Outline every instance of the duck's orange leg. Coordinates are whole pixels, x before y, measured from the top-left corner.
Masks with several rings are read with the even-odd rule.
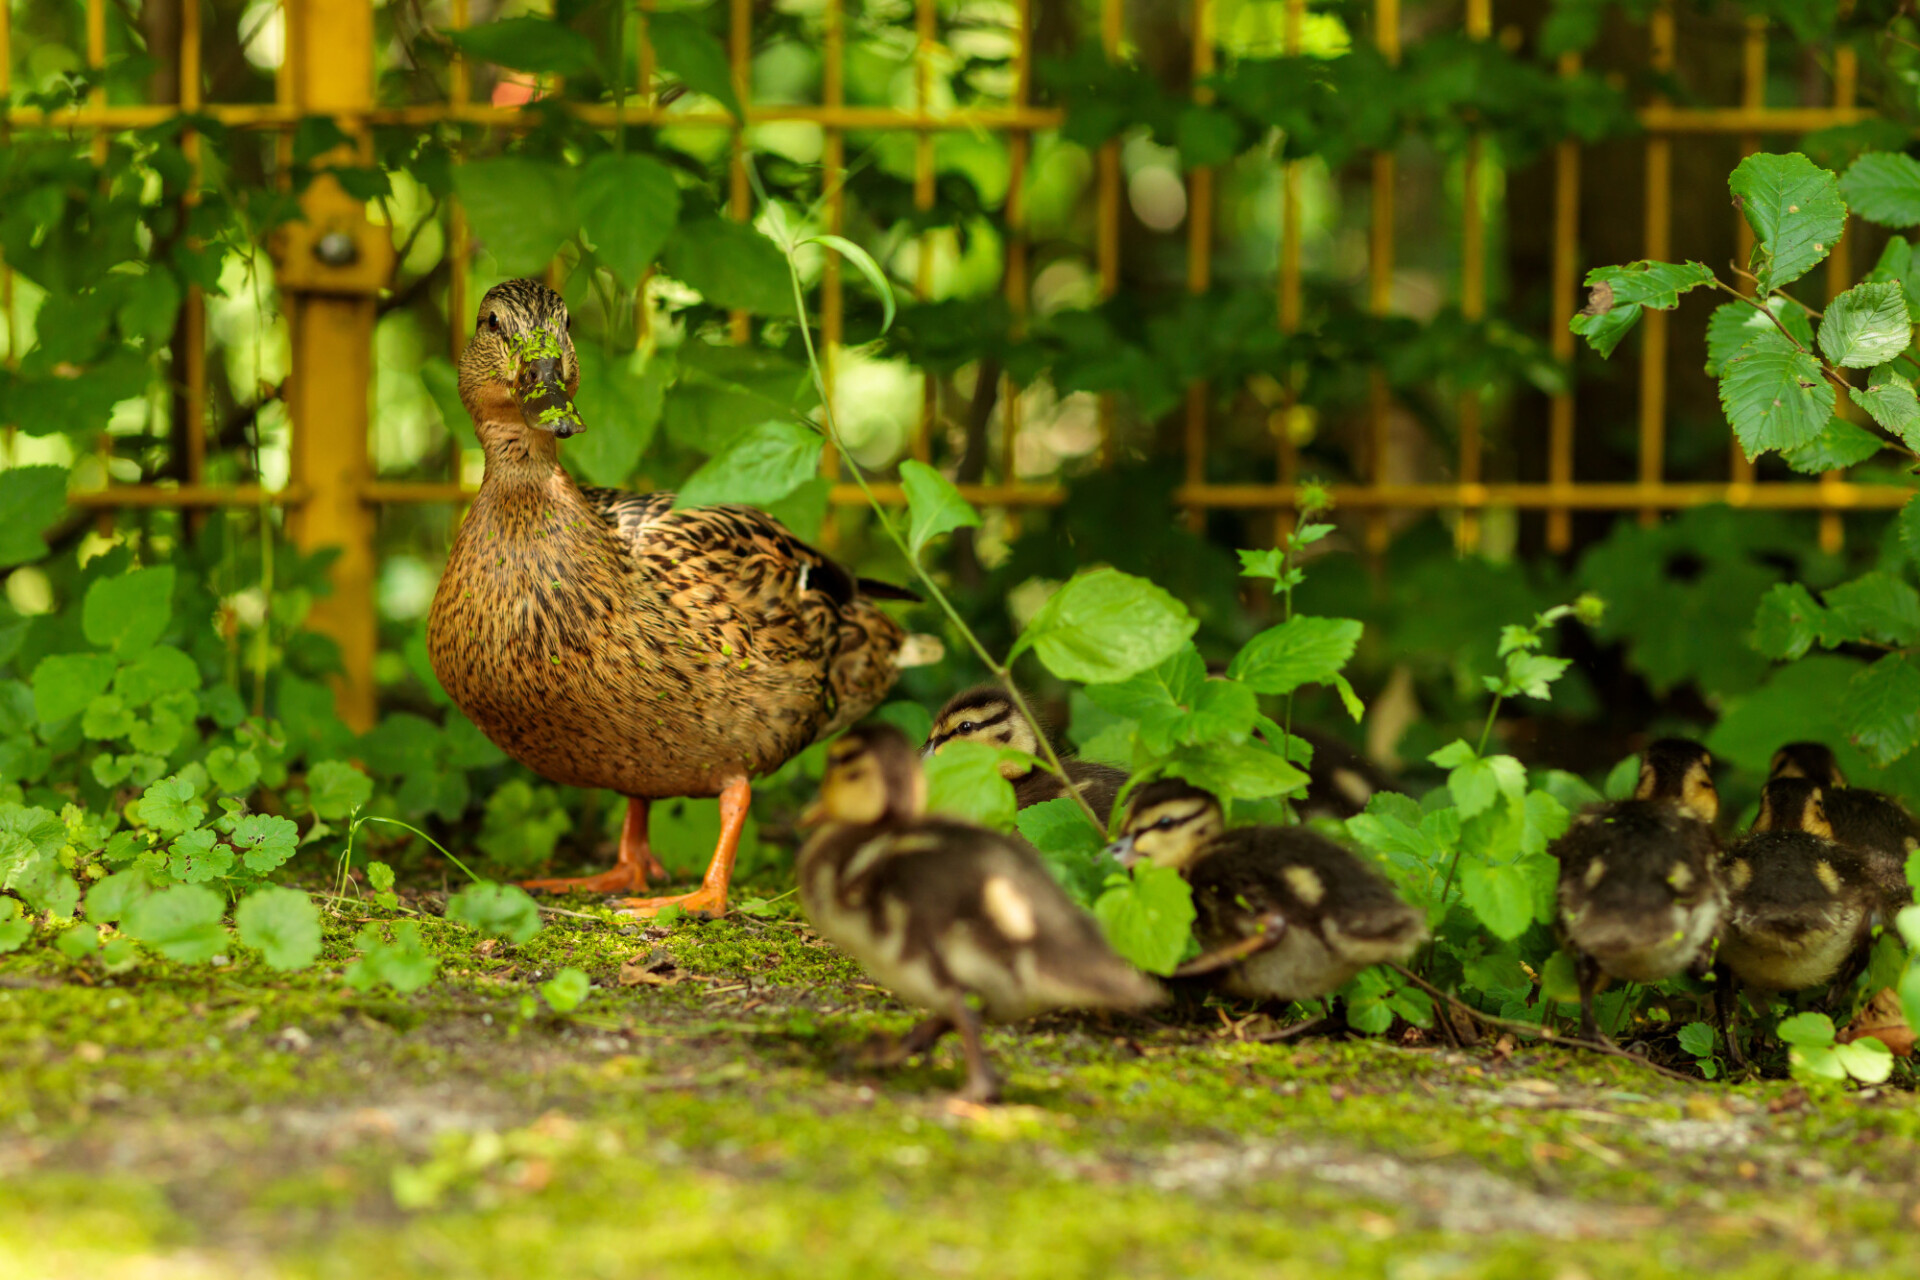
[[[689,894],[665,897],[621,899],[612,904],[617,911],[642,917],[651,917],[667,906],[679,906],[687,911],[717,918],[726,912],[729,886],[737,851],[750,803],[750,783],[744,774],[726,781],[719,798],[721,829],[715,852],[700,888]]]
[[[630,892],[647,888],[654,878],[664,881],[669,874],[651,850],[648,838],[649,801],[630,797],[620,840],[617,865],[608,871],[583,877],[542,879],[520,882],[522,888],[561,892],[580,891],[594,893]]]

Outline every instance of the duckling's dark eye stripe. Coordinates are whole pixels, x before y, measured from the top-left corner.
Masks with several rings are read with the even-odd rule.
[[[1013,709],[1004,707],[996,715],[971,721],[974,731],[982,730],[1008,721]],[[937,735],[930,739],[930,745],[936,748],[955,738],[959,733],[955,731]],[[955,711],[950,716],[961,714]]]

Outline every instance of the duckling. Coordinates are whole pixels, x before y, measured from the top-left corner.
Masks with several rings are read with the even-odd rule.
[[[997,1100],[1001,1088],[981,1041],[981,1018],[1006,1023],[1061,1008],[1137,1010],[1158,1002],[1163,994],[1157,983],[1125,963],[1107,945],[1096,922],[1063,893],[1031,848],[982,828],[925,814],[925,780],[907,738],[889,725],[857,727],[831,745],[819,797],[802,821],[819,827],[797,855],[799,898],[816,931],[852,955],[875,979],[933,1015],[903,1042],[906,1055],[925,1050],[949,1029],[960,1031],[969,1070],[962,1097],[981,1102]]]
[[[1857,849],[1875,863],[1875,879],[1903,881],[1907,858],[1920,847],[1920,825],[1896,799],[1882,792],[1849,786],[1831,750],[1823,744],[1809,741],[1788,744],[1775,753],[1770,766],[1769,778],[1807,778],[1821,787],[1826,814],[1837,842]]]
[[[1881,866],[1860,851],[1837,843],[1821,786],[1806,778],[1778,777],[1766,784],[1752,831],[1726,852],[1722,873],[1731,894],[1718,954],[1729,976],[1750,987],[1771,991],[1796,991],[1827,984],[1864,961],[1873,926],[1883,918],[1899,889]]]
[[[1708,751],[1700,744],[1681,738],[1654,741],[1643,754],[1634,798],[1589,807],[1549,849],[1560,865],[1557,895],[1561,938],[1575,960],[1580,993],[1582,1037],[1606,1043],[1594,1020],[1593,1000],[1604,976],[1634,982],[1658,982],[1700,962],[1725,911],[1725,893],[1716,874],[1721,845],[1712,826],[1720,809]]]
[[[1344,820],[1363,812],[1374,795],[1380,792],[1403,792],[1404,788],[1382,768],[1337,737],[1309,727],[1295,727],[1291,732],[1309,743],[1313,750],[1307,789],[1294,803],[1302,822],[1323,816]]]
[[[983,685],[955,695],[940,711],[920,752],[929,758],[951,741],[977,741],[1038,757],[1041,753],[1040,734],[1006,690],[994,685]],[[1098,762],[1062,758],[1066,773],[1104,825],[1109,823],[1114,800],[1129,778],[1125,770]],[[1061,779],[1038,764],[1001,763],[1001,772],[1012,784],[1019,809],[1067,796],[1067,787]]]
[[[1405,961],[1428,935],[1423,913],[1401,900],[1385,877],[1340,845],[1302,827],[1249,827],[1226,830],[1219,801],[1212,794],[1179,779],[1162,779],[1142,787],[1132,800],[1122,836],[1107,848],[1125,866],[1140,858],[1180,871],[1192,886],[1202,958],[1182,970],[1188,975],[1223,968],[1222,986],[1234,994],[1257,1000],[1304,1000],[1328,994],[1373,964]],[[1211,957],[1229,958],[1217,967]]]
[[[586,429],[573,400],[580,374],[561,297],[535,280],[510,280],[491,289],[480,302],[477,327],[460,360],[459,389],[485,453],[485,478],[455,540],[428,619],[428,648],[436,677],[458,707],[504,752],[553,782],[614,790],[629,799],[617,868],[601,876],[530,883],[544,889],[638,890],[663,871],[647,845],[647,804],[670,796],[721,797],[721,833],[700,890],[677,897],[625,899],[615,905],[644,916],[673,903],[695,912],[724,913],[734,857],[750,800],[750,781],[859,718],[880,701],[902,667],[938,659],[938,640],[908,636],[874,602],[914,598],[912,592],[856,577],[753,507],[729,505],[675,511],[673,493],[637,494],[578,486],[558,462],[558,441]]]

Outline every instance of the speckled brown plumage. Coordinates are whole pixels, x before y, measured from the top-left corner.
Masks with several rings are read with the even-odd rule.
[[[876,706],[895,677],[904,635],[861,582],[763,513],[740,505],[673,511],[673,496],[580,488],[558,464],[556,430],[527,425],[530,403],[551,407],[578,388],[578,372],[559,296],[531,281],[514,281],[490,291],[461,366],[461,389],[486,455],[486,477],[455,541],[429,617],[428,650],[441,685],[478,727],[508,754],[553,781],[645,798],[708,796],[773,768]],[[527,333],[545,345],[545,398],[527,388]]]

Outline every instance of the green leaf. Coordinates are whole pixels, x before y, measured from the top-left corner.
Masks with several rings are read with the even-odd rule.
[[[744,114],[734,88],[727,55],[720,42],[690,15],[681,13],[652,12],[647,15],[647,38],[655,53],[660,67],[675,74],[689,89],[715,99],[737,120],[744,120]]]
[[[156,643],[171,619],[175,571],[171,565],[134,570],[118,577],[97,579],[86,593],[82,623],[89,643],[115,651],[124,659],[136,656]]]
[[[1364,628],[1357,620],[1296,615],[1283,623],[1253,636],[1233,658],[1226,673],[1261,694],[1285,694],[1307,683],[1329,683],[1353,655]]]
[[[962,527],[979,527],[981,520],[979,514],[961,495],[958,489],[936,469],[918,460],[908,459],[900,464],[900,479],[908,501],[910,516],[909,544],[916,558],[933,538]]]
[[[1377,968],[1370,968],[1358,974],[1338,993],[1344,1001],[1348,1026],[1362,1034],[1375,1035],[1384,1033],[1392,1025],[1394,1011],[1389,999],[1393,988],[1387,976]]]
[[[595,486],[622,487],[632,479],[641,457],[654,438],[661,419],[667,387],[674,377],[675,360],[659,351],[644,357],[639,352],[606,352],[595,343],[586,341],[575,348],[581,369],[581,384],[575,402],[588,428],[569,442],[563,455],[565,462]]]
[[[1585,338],[1591,347],[1603,358],[1609,357],[1640,317],[1642,309],[1638,304],[1611,306],[1607,311],[1595,314],[1584,312],[1574,315],[1569,322],[1570,331]]]
[[[1866,753],[1875,767],[1885,767],[1909,752],[1920,740],[1920,674],[1905,655],[1889,654],[1855,675],[1848,685],[1840,707],[1842,722],[1849,726],[1849,739]]]
[[[1911,343],[1912,331],[1903,285],[1896,282],[1857,284],[1829,302],[1818,329],[1819,347],[1830,362],[1844,367],[1869,368],[1898,358]]]
[[[1512,694],[1543,700],[1551,700],[1550,686],[1562,676],[1571,665],[1571,660],[1534,653],[1516,652],[1507,657],[1505,684]]]
[[[1104,567],[1075,576],[1053,594],[1030,621],[1014,645],[1010,658],[1031,648],[1048,670],[1062,679],[1088,683],[1121,681],[1162,661],[1184,646],[1199,626],[1182,603],[1150,581]]]
[[[90,703],[82,719],[82,731],[89,740],[108,741],[126,737],[134,727],[135,719],[117,696],[107,694],[96,698]]]
[[[417,922],[401,920],[392,926],[392,942],[383,939],[379,924],[367,924],[356,936],[354,944],[363,954],[347,967],[341,977],[355,990],[366,991],[381,983],[404,995],[426,986],[431,981],[439,963],[438,959],[426,950]]]
[[[540,985],[539,991],[550,1007],[557,1013],[569,1013],[583,1002],[590,993],[591,983],[586,974],[577,968],[567,967],[562,969],[550,980]]]
[[[143,339],[149,350],[172,334],[182,300],[180,285],[173,273],[164,266],[150,262],[145,272],[125,278],[125,299],[118,308],[117,319],[125,336]]]
[[[1920,162],[1903,153],[1867,152],[1854,161],[1840,181],[1840,188],[1853,213],[1871,222],[1894,228],[1904,228],[1920,224]]]
[[[1920,560],[1920,494],[1916,494],[1903,505],[1897,517],[1900,539],[1910,558]]]
[[[753,227],[714,215],[682,222],[667,243],[662,261],[666,273],[697,290],[710,305],[779,317],[792,317],[795,303],[787,261],[777,246]]]
[[[574,210],[573,171],[558,165],[516,156],[471,161],[453,168],[454,186],[480,245],[492,254],[502,274],[509,276],[541,275],[579,223]],[[468,317],[456,317],[455,324],[467,324]]]
[[[1698,287],[1712,284],[1715,278],[1712,270],[1699,262],[1672,263],[1650,260],[1644,260],[1620,266],[1597,267],[1588,273],[1585,283],[1590,290],[1604,285],[1610,293],[1610,306],[1634,305],[1669,311],[1678,306],[1679,296]]]
[[[248,868],[256,874],[266,875],[285,863],[294,853],[298,845],[299,834],[296,824],[285,817],[260,814],[251,814],[240,818],[234,825],[229,840]]]
[[[1678,1041],[1682,1051],[1696,1058],[1712,1057],[1716,1044],[1716,1033],[1713,1027],[1706,1023],[1695,1021],[1687,1024],[1681,1028],[1678,1034]]]
[[[1904,647],[1920,641],[1920,593],[1903,580],[1883,571],[1876,571],[1824,592],[1826,609],[1850,635],[1895,647]]]
[[[1190,887],[1178,871],[1142,861],[1134,866],[1131,877],[1113,876],[1109,881],[1110,887],[1096,900],[1093,911],[1109,942],[1122,957],[1143,970],[1164,976],[1172,972],[1186,952],[1195,915]]]
[[[1783,460],[1794,470],[1803,474],[1820,474],[1830,470],[1845,469],[1873,457],[1885,446],[1885,442],[1871,431],[1835,415],[1819,435],[1799,447],[1783,452]]]
[[[84,712],[95,699],[105,692],[114,674],[115,663],[112,657],[99,654],[56,654],[43,659],[34,667],[32,685],[36,718],[44,725],[60,723]]]
[[[1900,438],[1911,449],[1920,449],[1920,399],[1916,395],[1913,383],[1903,375],[1880,368],[1871,375],[1867,389],[1849,387],[1849,397],[1878,424]]]
[[[1833,174],[1816,166],[1801,153],[1773,154],[1760,153],[1745,158],[1729,177],[1729,187],[1758,240],[1753,261],[1761,293],[1768,293],[1795,280],[1826,257],[1843,231],[1848,210]]]
[[[529,73],[575,76],[593,72],[596,64],[596,45],[586,36],[546,17],[520,16],[489,22],[461,30],[447,30],[442,33],[453,45],[477,60]]]
[[[199,669],[187,654],[171,646],[159,645],[148,649],[119,669],[114,678],[113,687],[128,707],[138,708],[168,694],[199,689],[201,682]]]
[[[118,921],[138,902],[149,896],[154,891],[145,871],[129,870],[114,873],[95,883],[86,895],[86,911],[89,919],[99,922]]]
[[[999,830],[1009,830],[1014,824],[1017,808],[1012,786],[999,770],[1000,749],[980,741],[952,741],[924,762],[929,810]]]
[[[1427,757],[1430,762],[1449,770],[1448,787],[1462,818],[1470,818],[1490,808],[1503,793],[1514,802],[1524,802],[1527,788],[1524,766],[1512,756],[1498,755],[1480,759],[1464,741],[1457,741]]]
[[[791,422],[771,421],[755,426],[697,469],[681,488],[674,503],[676,509],[727,503],[746,503],[764,505],[786,496],[818,473],[825,440],[815,431]]]
[[[517,944],[527,942],[537,934],[541,926],[538,907],[531,896],[517,886],[480,880],[455,894],[447,901],[445,913],[447,919],[462,923],[481,932],[502,937]]]
[[[1781,1042],[1801,1047],[1816,1047],[1833,1045],[1836,1033],[1834,1025],[1827,1015],[1809,1010],[1781,1020],[1776,1028],[1776,1036]]]
[[[1769,449],[1792,449],[1808,443],[1822,431],[1833,414],[1835,394],[1817,362],[1778,333],[1764,333],[1751,340],[1727,366],[1720,379],[1720,397],[1723,408],[1749,459]]]
[[[1470,856],[1463,860],[1459,880],[1462,898],[1486,928],[1503,942],[1517,939],[1534,921],[1534,896],[1532,882],[1521,864],[1494,865]]]
[[[1755,616],[1754,645],[1762,654],[1777,660],[1794,660],[1804,655],[1820,635],[1825,625],[1825,610],[1800,583],[1775,584],[1762,599]]]
[[[1898,990],[1903,1012],[1910,1027],[1920,1027],[1920,965],[1910,965],[1900,980]]]
[[[225,949],[229,938],[220,923],[225,901],[217,892],[197,885],[182,885],[165,889],[131,903],[122,921],[123,932],[173,961],[188,964],[204,963]]]
[[[371,798],[373,788],[371,779],[352,765],[342,761],[328,760],[314,764],[308,772],[306,780],[310,807],[318,818],[328,821],[343,821]]]
[[[1090,906],[1112,864],[1101,865],[1100,858],[1104,846],[1103,835],[1094,829],[1079,806],[1069,797],[1034,804],[1017,811],[1016,830],[1039,852],[1050,871],[1074,900],[1084,906]]]
[[[307,968],[318,958],[322,947],[321,913],[306,891],[282,887],[268,887],[253,892],[241,901],[234,915],[238,938],[242,944],[259,951],[270,968],[283,971]]]
[[[606,152],[590,160],[580,171],[576,191],[576,203],[584,232],[600,262],[626,287],[635,288],[645,270],[660,253],[678,221],[681,204],[680,190],[669,167],[650,157],[631,153]]]
[[[1251,744],[1215,742],[1193,747],[1182,747],[1166,759],[1165,771],[1225,799],[1258,800],[1306,789],[1308,775],[1273,750]]]
[[[31,938],[33,927],[32,919],[24,917],[20,901],[9,897],[0,897],[0,955],[20,949]]]
[[[1886,1043],[1872,1036],[1863,1036],[1848,1043],[1835,1045],[1834,1052],[1839,1064],[1848,1076],[1863,1084],[1878,1084],[1888,1079],[1892,1073],[1894,1058]]]
[[[195,884],[226,876],[232,869],[235,854],[228,846],[218,843],[215,832],[210,829],[202,828],[184,832],[170,843],[166,869],[173,878],[184,883]]]
[[[879,297],[883,306],[883,322],[879,333],[884,334],[890,329],[896,315],[896,303],[893,289],[878,264],[864,248],[842,236],[836,235],[815,235],[802,240],[800,244],[818,244],[836,251],[858,270]]]
[[[1762,333],[1779,333],[1779,328],[1769,316],[1776,317],[1803,347],[1810,349],[1814,346],[1814,335],[1805,313],[1784,296],[1767,299],[1766,311],[1747,301],[1728,302],[1716,308],[1708,324],[1708,358],[1705,369],[1707,375],[1718,378],[1724,371],[1726,364],[1752,339]]]
[[[175,775],[157,781],[146,789],[139,803],[138,813],[141,821],[163,832],[183,832],[200,825],[207,813],[206,806],[197,800],[197,790],[191,782],[181,776]]]
[[[0,528],[0,568],[38,561],[48,553],[48,546],[40,534],[59,519],[66,509],[67,469],[60,466],[36,465],[10,468],[0,472],[0,511],[6,511],[8,518]]]
[[[248,792],[261,777],[261,767],[257,755],[251,750],[238,751],[225,745],[210,750],[205,762],[209,775],[220,791],[228,795],[238,795]]]

